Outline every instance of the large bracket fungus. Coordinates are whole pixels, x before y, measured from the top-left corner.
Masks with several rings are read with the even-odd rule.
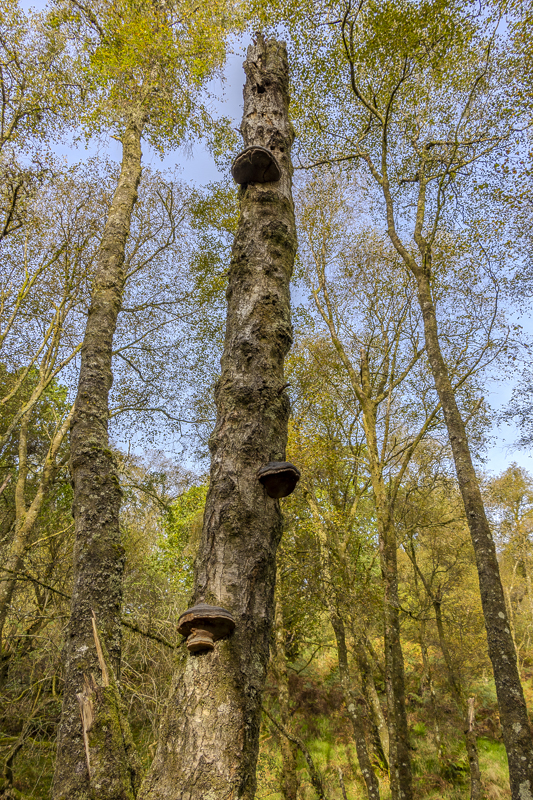
[[[242,151],[235,159],[232,166],[232,174],[236,183],[240,184],[257,183],[264,183],[278,181],[281,176],[281,170],[272,152],[266,148],[259,146],[251,146]]]
[[[300,478],[300,472],[296,466],[289,462],[270,462],[258,470],[257,475],[258,479],[264,486],[270,498],[278,499],[290,495],[294,490]]]
[[[216,641],[227,636],[235,627],[235,621],[232,615],[223,608],[202,603],[186,610],[178,619],[178,632],[182,635],[187,637],[187,648],[192,653],[213,650]]]

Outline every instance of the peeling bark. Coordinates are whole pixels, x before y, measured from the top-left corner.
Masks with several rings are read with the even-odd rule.
[[[251,183],[240,188],[240,216],[229,272],[227,323],[220,378],[216,387],[217,423],[210,441],[211,473],[200,545],[196,563],[193,603],[205,602],[226,608],[236,620],[235,632],[227,639],[218,641],[211,652],[190,655],[182,648],[154,761],[138,795],[144,800],[209,800],[228,799],[251,800],[255,794],[262,691],[267,670],[274,604],[275,560],[282,529],[279,501],[270,498],[256,476],[257,470],[271,460],[284,460],[289,406],[283,371],[284,360],[292,341],[289,288],[296,248],[290,153],[294,133],[288,117],[288,69],[285,45],[258,35],[256,43],[249,47],[245,64],[244,114],[241,130],[245,146],[257,145],[271,149],[281,169],[281,180],[271,183]]]
[[[53,800],[88,800],[95,797],[91,789],[77,695],[83,692],[87,676],[99,673],[99,660],[93,632],[93,612],[96,617],[113,672],[120,679],[122,581],[124,556],[119,525],[121,494],[113,454],[109,448],[108,429],[108,397],[112,382],[111,360],[113,338],[121,305],[124,281],[124,253],[141,173],[141,124],[130,123],[124,132],[122,168],[102,238],[82,351],[78,391],[71,428],[71,472],[74,489],[73,513],[75,521],[74,580],[71,604],[71,615],[64,648],[65,684],[53,789]],[[105,746],[95,749],[93,759],[99,758],[99,769],[113,771],[116,765],[112,754]]]
[[[94,673],[89,676],[85,674],[82,691],[77,694],[82,724],[83,740],[91,793],[94,800],[134,800],[140,781],[140,762],[136,753],[116,679],[107,654],[98,634],[95,618],[93,616],[93,635],[100,671],[100,681],[96,680]],[[104,751],[107,757],[101,758]]]

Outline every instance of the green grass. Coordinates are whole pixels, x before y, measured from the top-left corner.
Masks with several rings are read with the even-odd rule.
[[[415,797],[421,800],[468,800],[470,793],[468,762],[461,734],[447,739],[444,743],[445,758],[439,760],[432,735],[427,733],[423,723],[415,723],[413,730],[413,751],[412,756],[415,790]],[[306,744],[323,778],[329,800],[338,800],[342,797],[338,775],[338,768],[342,769],[348,800],[365,800],[367,794],[358,768],[355,747],[352,742],[339,741],[326,718],[314,720],[315,734],[318,727],[322,738],[308,737]],[[510,800],[506,753],[503,744],[486,738],[478,738],[478,745],[481,770],[486,800]],[[282,767],[278,738],[273,735],[264,740],[260,753],[257,800],[280,800],[279,783]],[[299,800],[315,800],[316,794],[310,782],[305,760],[299,752],[297,769],[300,783]],[[388,800],[390,796],[388,776],[380,776],[381,800]]]

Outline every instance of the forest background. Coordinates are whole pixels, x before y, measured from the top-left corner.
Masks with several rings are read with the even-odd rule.
[[[416,797],[468,797],[469,762],[462,734],[466,707],[477,744],[484,797],[510,797],[474,561],[445,432],[425,355],[415,291],[385,233],[382,210],[368,174],[352,157],[355,125],[343,93],[350,72],[338,71],[323,30],[336,29],[335,6],[254,9],[270,31],[276,18],[288,43],[293,83],[295,194],[299,247],[293,291],[294,344],[286,368],[292,407],[288,455],[303,471],[299,489],[283,503],[285,530],[279,558],[275,625],[258,770],[258,797],[366,797],[356,753],[357,712],[366,717],[367,742],[383,798],[388,796],[388,719],[382,627],[383,596],[367,440],[352,374],[357,373],[376,407],[379,469],[395,506],[399,609],[410,743]],[[1,3],[3,76],[0,382],[3,408],[0,459],[2,575],[0,595],[2,791],[6,797],[49,797],[63,682],[62,648],[72,585],[72,524],[68,431],[96,255],[118,170],[111,94],[105,109],[90,104],[93,77],[60,36],[60,17],[25,17],[14,2]],[[127,247],[127,284],[114,342],[111,433],[124,493],[121,522],[126,552],[122,689],[137,747],[146,766],[153,753],[172,672],[178,616],[187,606],[207,484],[207,441],[214,422],[213,396],[224,332],[226,273],[237,217],[237,196],[228,171],[239,145],[235,130],[242,79],[237,58],[225,67],[226,51],[247,42],[249,20],[239,11],[220,6],[220,18],[207,23],[211,46],[191,72],[191,93],[174,114],[164,145],[150,135]],[[479,136],[449,180],[434,286],[448,365],[464,412],[495,540],[526,699],[531,705],[533,596],[531,583],[533,480],[527,472],[530,442],[530,372],[528,319],[531,297],[530,87],[527,82],[530,22],[526,8],[485,6],[476,19],[476,53],[462,42],[446,91],[466,99]],[[414,142],[417,116],[454,114],[432,85],[422,98],[407,94],[394,157],[402,226],[408,231],[410,188],[420,181],[400,134]],[[507,458],[490,457],[496,422],[520,449]],[[515,387],[509,404],[490,406],[494,384]],[[231,120],[222,120],[219,81],[226,68]],[[459,13],[452,3],[419,6],[438,17]],[[372,31],[395,18],[387,7]],[[345,654],[333,623],[342,619]],[[477,68],[481,90],[468,95]],[[221,177],[206,164],[210,153]],[[489,115],[492,129],[480,130]]]

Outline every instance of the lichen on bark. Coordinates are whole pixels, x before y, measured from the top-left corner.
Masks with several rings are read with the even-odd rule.
[[[87,677],[98,673],[100,666],[94,638],[93,617],[97,618],[103,645],[108,653],[110,667],[120,681],[122,583],[124,557],[119,520],[121,493],[113,454],[109,447],[108,426],[108,399],[112,381],[112,346],[124,285],[124,258],[132,211],[137,198],[137,190],[141,175],[141,146],[142,126],[132,121],[123,134],[123,154],[121,171],[101,241],[83,344],[78,389],[71,426],[70,448],[71,456],[70,467],[74,491],[73,512],[75,523],[74,574],[70,619],[65,638],[64,653],[65,684],[52,795],[55,800],[88,800],[95,797],[87,767],[83,733],[77,696],[83,691]],[[107,746],[99,749],[93,747],[102,772],[116,773],[116,758]]]
[[[210,441],[211,469],[201,540],[196,563],[193,603],[206,602],[229,609],[237,623],[231,638],[217,642],[212,652],[180,656],[154,762],[139,795],[142,800],[254,798],[262,693],[266,673],[274,604],[276,550],[283,530],[279,501],[269,498],[255,473],[269,461],[284,460],[289,409],[284,376],[284,360],[292,341],[289,285],[297,246],[291,186],[292,168],[290,158],[293,133],[288,114],[288,66],[285,45],[258,35],[255,43],[249,47],[245,64],[244,114],[241,129],[245,146],[259,145],[272,151],[281,169],[281,180],[266,184],[252,183],[239,188],[240,217],[232,253],[227,294],[227,326],[220,378],[216,386],[217,423]]]

